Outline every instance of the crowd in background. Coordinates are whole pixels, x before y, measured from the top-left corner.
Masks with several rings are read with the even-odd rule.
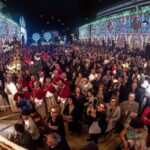
[[[92,141],[96,144],[98,144],[99,139],[110,132],[119,133],[122,142],[120,147],[126,150],[133,148],[136,150],[146,150],[149,145],[150,121],[150,61],[146,56],[144,51],[128,51],[125,49],[119,49],[86,45],[78,44],[73,44],[68,46],[56,45],[53,44],[48,46],[31,46],[20,49],[19,54],[14,57],[14,52],[7,52],[1,55],[0,62],[0,106],[12,106],[10,107],[0,107],[0,111],[4,111],[10,109],[14,112],[20,112],[20,123],[15,124],[15,135],[11,135],[10,139],[20,145],[29,149],[37,149],[43,146],[46,137],[46,142],[49,149],[58,150],[68,150],[70,149],[66,139],[66,130],[65,121],[71,134],[71,135],[78,134],[77,135],[81,133],[83,124],[87,124],[88,128],[87,133],[89,133],[88,141]],[[17,67],[10,71],[8,65],[12,63],[12,65],[20,63],[20,67]],[[88,145],[80,149],[87,149],[92,145]]]

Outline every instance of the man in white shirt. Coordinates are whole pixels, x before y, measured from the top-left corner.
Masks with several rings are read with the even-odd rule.
[[[32,118],[30,117],[30,113],[27,111],[23,111],[22,114],[22,118],[25,124],[25,128],[31,135],[33,140],[36,141],[40,138],[40,134],[38,129]]]
[[[89,76],[89,80],[91,83],[94,79],[95,81],[97,77],[98,76],[95,70],[96,69],[92,69],[90,74]]]
[[[11,110],[14,112],[18,112],[18,110],[16,106],[16,102],[14,100],[14,96],[18,91],[16,85],[12,82],[11,77],[7,77],[7,80],[5,86],[5,91],[8,97],[9,103],[11,107]]]

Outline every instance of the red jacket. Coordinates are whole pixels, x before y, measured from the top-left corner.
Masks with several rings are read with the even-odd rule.
[[[52,80],[53,83],[56,84],[57,84],[57,81],[58,83],[60,79],[61,81],[61,77],[58,75],[56,76],[54,76],[54,78]]]
[[[65,87],[59,88],[58,92],[58,96],[62,98],[68,98],[66,97],[70,96],[70,91],[68,87],[67,86],[63,86]]]
[[[34,98],[37,98],[39,100],[43,99],[45,97],[45,93],[43,89],[42,88],[39,88],[35,90],[34,88],[31,92],[31,96]]]
[[[147,116],[150,112],[150,106],[147,106],[144,111],[142,115],[142,120],[143,120],[145,124],[150,124],[150,118],[147,118]]]
[[[50,85],[45,84],[44,87],[45,94],[47,91],[48,91],[53,94],[54,92],[55,94],[56,90],[54,86],[52,85],[54,84],[48,84]]]

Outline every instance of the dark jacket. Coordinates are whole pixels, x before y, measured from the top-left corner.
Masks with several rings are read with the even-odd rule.
[[[35,150],[35,149],[31,135],[28,131],[24,131],[24,133],[20,136],[18,136],[17,140],[17,144],[21,146],[30,150]]]
[[[58,126],[57,132],[56,129],[55,131],[51,129],[49,129],[53,132],[56,132],[57,133],[61,136],[63,137],[67,135],[66,134],[64,124],[63,117],[60,115],[58,115],[54,123],[54,121],[53,121],[51,116],[50,115],[47,121],[47,123],[49,123],[54,126]]]
[[[66,140],[65,139],[61,139],[61,141],[57,146],[53,148],[49,148],[49,150],[70,150],[70,149]]]

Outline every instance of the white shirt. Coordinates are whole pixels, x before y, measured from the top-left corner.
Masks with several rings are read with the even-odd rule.
[[[39,138],[40,134],[38,129],[36,125],[32,119],[31,117],[27,120],[25,120],[25,129],[29,132],[30,132],[31,135],[33,140],[37,140]]]
[[[8,83],[6,83],[5,93],[6,92],[7,94],[7,89],[13,94],[11,95],[15,95],[18,91],[16,85],[12,82]]]
[[[97,78],[97,74],[90,74],[89,77],[89,81],[92,81],[96,79]]]

